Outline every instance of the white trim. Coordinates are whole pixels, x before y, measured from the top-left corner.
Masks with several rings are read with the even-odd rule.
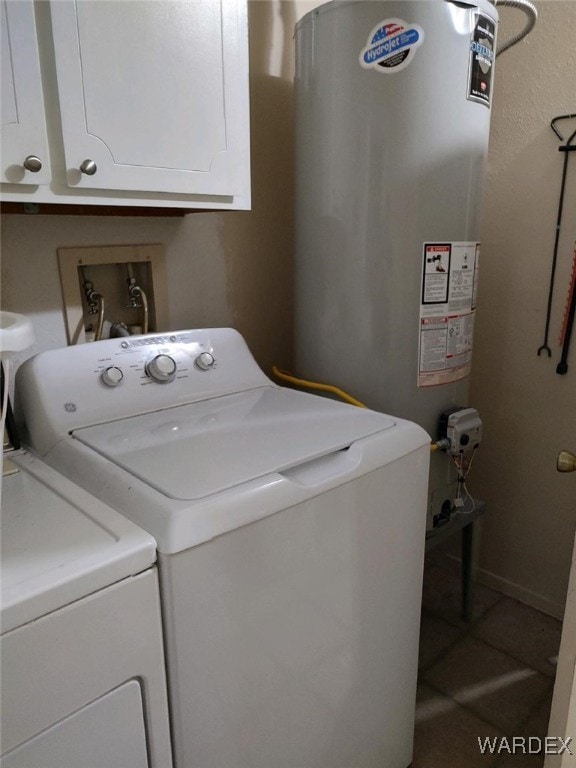
[[[542,612],[561,620],[563,619],[565,606],[551,600],[545,596],[535,592],[505,578],[482,568],[478,568],[476,574],[476,582],[505,595],[513,598]],[[460,565],[461,561],[460,557],[447,553],[447,557],[455,561]]]
[[[489,571],[479,568],[477,572],[477,582],[504,594],[558,619],[562,620],[564,613],[564,605],[550,600],[546,597]]]

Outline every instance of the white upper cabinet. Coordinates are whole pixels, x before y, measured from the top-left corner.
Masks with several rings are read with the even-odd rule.
[[[35,185],[49,183],[51,177],[43,99],[34,10],[32,0],[0,1],[1,46],[1,181]]]
[[[196,208],[250,208],[250,186],[247,13],[246,0],[53,0],[36,6],[44,90],[44,107],[49,130],[52,173],[47,180],[38,178],[26,182],[38,185],[34,192],[26,191],[26,202],[48,202],[162,206]],[[24,179],[9,178],[4,174],[3,200],[22,200],[24,189],[15,186]],[[22,0],[5,0],[9,19]],[[4,45],[2,107],[4,116]],[[14,76],[15,88],[21,86]]]
[[[241,32],[235,3],[210,0],[106,0],[80,0],[76,2],[53,2],[51,7],[57,78],[69,186],[225,195],[244,193],[242,172],[247,118],[244,95],[246,68],[235,66]]]

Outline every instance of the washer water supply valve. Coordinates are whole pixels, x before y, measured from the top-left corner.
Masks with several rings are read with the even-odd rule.
[[[478,412],[475,408],[455,407],[444,411],[440,414],[438,447],[452,456],[465,456],[475,451],[480,445],[482,434],[482,422]]]

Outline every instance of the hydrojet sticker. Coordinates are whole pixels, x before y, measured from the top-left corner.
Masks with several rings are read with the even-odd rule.
[[[373,68],[386,73],[398,72],[409,64],[413,57],[417,48],[421,45],[424,39],[424,31],[419,25],[410,23],[396,18],[390,18],[381,22],[373,29],[368,38],[366,47],[362,49],[359,59],[361,66],[368,69]]]
[[[484,104],[489,107],[491,98],[492,72],[495,54],[495,24],[492,19],[482,14],[478,14],[470,45],[469,73],[467,98]]]

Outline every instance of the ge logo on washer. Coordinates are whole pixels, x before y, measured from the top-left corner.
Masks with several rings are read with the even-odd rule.
[[[368,69],[374,68],[379,71],[387,73],[397,72],[408,66],[414,55],[416,50],[424,40],[424,31],[419,25],[410,23],[396,18],[390,18],[381,22],[373,29],[368,37],[367,44],[361,51],[359,60],[362,67]]]

